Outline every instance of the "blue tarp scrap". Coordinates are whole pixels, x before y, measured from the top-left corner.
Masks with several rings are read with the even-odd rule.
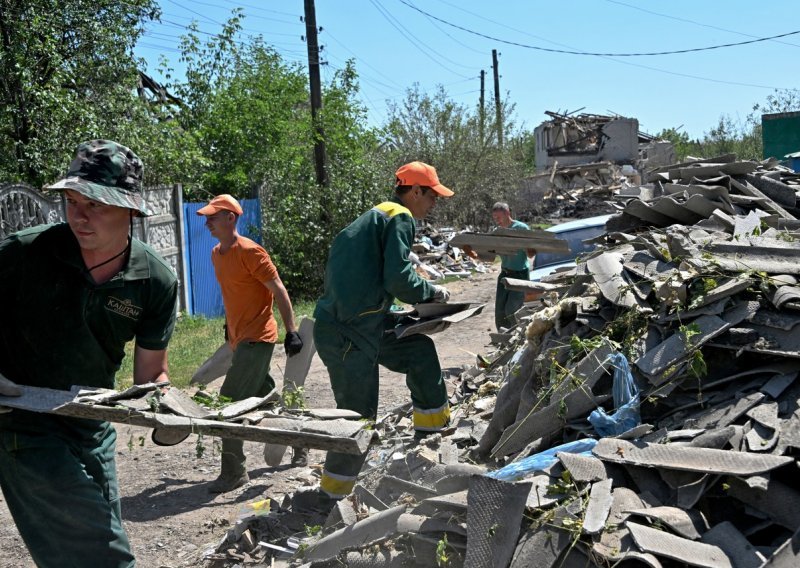
[[[632,376],[627,359],[622,353],[617,352],[608,356],[614,368],[613,379],[613,398],[615,410],[611,415],[607,414],[604,409],[599,408],[592,412],[588,419],[600,436],[617,436],[641,424],[639,391]]]

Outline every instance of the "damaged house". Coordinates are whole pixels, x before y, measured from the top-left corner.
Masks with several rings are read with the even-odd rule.
[[[540,171],[553,167],[556,163],[562,166],[568,166],[606,161],[610,162],[632,164],[638,159],[639,147],[639,124],[636,118],[587,114],[571,115],[545,111],[552,119],[543,123],[534,130],[536,143],[535,166]]]
[[[583,217],[613,212],[605,200],[622,187],[639,185],[642,181],[641,171],[675,163],[675,152],[671,142],[659,140],[639,130],[638,120],[634,118],[588,114],[563,114],[547,111],[551,119],[539,125],[535,130],[536,149],[535,158],[537,173],[524,181],[514,205],[516,211],[531,217]]]

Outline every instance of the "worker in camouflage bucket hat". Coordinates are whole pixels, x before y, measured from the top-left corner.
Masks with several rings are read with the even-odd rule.
[[[44,188],[52,190],[72,189],[91,199],[106,204],[136,210],[141,216],[147,216],[152,214],[144,202],[142,190],[143,164],[139,157],[127,147],[109,140],[98,139],[81,143],[78,147],[75,157],[71,163],[66,177]]]
[[[116,471],[116,431],[108,421],[29,411],[9,399],[36,388],[71,391],[77,387],[113,389],[129,341],[133,340],[133,382],[166,392],[169,381],[166,349],[175,324],[178,293],[177,279],[171,268],[154,250],[131,235],[133,216],[149,214],[142,197],[142,162],[130,149],[109,140],[94,140],[80,144],[67,177],[48,187],[63,192],[66,222],[29,228],[0,241],[0,297],[7,298],[0,333],[0,392],[0,490],[34,564],[40,568],[71,566],[135,567],[135,560],[122,522],[120,494]]]

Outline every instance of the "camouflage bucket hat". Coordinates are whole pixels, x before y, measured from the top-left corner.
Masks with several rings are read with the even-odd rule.
[[[131,149],[112,141],[99,139],[84,142],[79,145],[66,177],[44,188],[52,190],[60,190],[71,189],[89,198],[102,203],[136,210],[144,217],[152,214],[145,204],[142,189],[143,163]]]

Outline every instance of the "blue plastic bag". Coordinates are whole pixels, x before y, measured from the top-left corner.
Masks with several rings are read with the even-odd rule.
[[[597,440],[586,438],[563,444],[549,449],[525,458],[517,462],[512,463],[498,470],[485,474],[486,476],[505,481],[515,481],[525,477],[532,472],[544,470],[552,465],[557,461],[556,454],[560,452],[570,453],[591,456],[591,450],[595,447]]]
[[[613,380],[613,399],[616,410],[610,416],[601,407],[591,413],[588,419],[598,434],[602,436],[616,436],[635,427],[641,423],[639,391],[632,376],[627,359],[622,353],[615,353],[609,356],[614,367]]]

